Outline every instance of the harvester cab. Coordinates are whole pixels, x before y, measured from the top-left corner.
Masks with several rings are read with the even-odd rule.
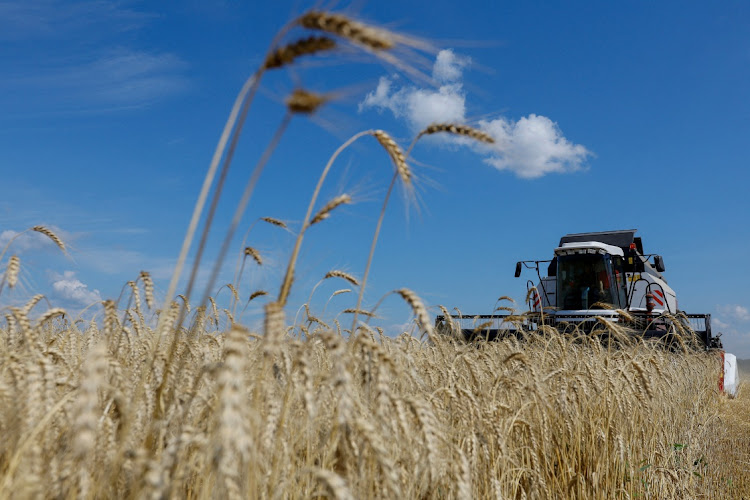
[[[607,232],[570,234],[562,237],[552,259],[548,261],[522,261],[516,266],[536,269],[539,281],[532,293],[534,300],[530,305],[530,310],[537,312],[547,307],[556,318],[578,319],[585,320],[587,316],[613,316],[615,312],[605,313],[618,309],[635,313],[644,312],[652,314],[677,314],[677,299],[674,291],[667,283],[662,273],[665,269],[663,257],[644,253],[641,238],[635,236],[635,229]],[[540,267],[541,263],[549,263],[546,276],[541,276]]]

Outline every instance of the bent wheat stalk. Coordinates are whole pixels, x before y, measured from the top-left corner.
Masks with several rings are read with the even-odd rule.
[[[407,163],[407,159],[416,143],[424,136],[439,133],[447,133],[466,136],[480,142],[493,143],[494,139],[486,133],[465,125],[447,123],[431,124],[419,133],[413,140],[405,154],[391,137],[383,131],[376,131],[374,135],[389,154],[396,170],[393,176],[382,206],[376,226],[358,298],[356,309],[361,309],[365,286],[367,281],[384,216],[393,188],[398,177],[400,177],[404,186],[408,189],[412,189],[412,174]],[[352,331],[356,328],[357,314],[353,318]]]
[[[374,131],[368,130],[356,134],[341,145],[337,149],[329,159],[319,179],[314,191],[301,227],[296,239],[295,244],[286,271],[279,294],[277,301],[282,307],[286,304],[291,287],[295,270],[296,263],[299,253],[304,235],[307,229],[311,224],[312,213],[323,183],[326,178],[331,167],[339,155],[350,145],[363,136],[372,134]]]

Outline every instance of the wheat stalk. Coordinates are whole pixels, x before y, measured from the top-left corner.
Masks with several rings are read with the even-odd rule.
[[[234,325],[226,336],[223,353],[224,365],[218,375],[219,396],[218,401],[217,443],[214,462],[224,480],[223,484],[227,494],[235,493],[234,497],[240,498],[243,464],[247,462],[253,443],[248,427],[247,404],[243,396],[245,369],[249,352],[247,344],[248,331]]]
[[[319,179],[312,196],[304,219],[302,224],[302,228],[297,236],[294,246],[279,293],[279,297],[277,301],[283,305],[286,303],[292,285],[296,263],[306,229],[309,227],[313,209],[315,205],[323,183],[327,176],[334,162],[344,149],[348,147],[358,139],[367,135],[380,135],[379,141],[384,141],[388,144],[389,152],[398,150],[398,146],[385,141],[387,134],[381,131],[368,130],[356,134],[340,145],[329,159]],[[357,307],[361,308],[361,300]]]
[[[108,366],[107,349],[105,343],[99,342],[86,356],[83,366],[78,397],[72,413],[74,426],[73,430],[72,455],[78,466],[78,484],[81,497],[87,497],[91,483],[92,456],[96,443],[96,433],[99,410],[99,387],[105,383],[104,379]]]

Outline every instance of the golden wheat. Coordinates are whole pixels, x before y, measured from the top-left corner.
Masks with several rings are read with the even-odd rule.
[[[12,255],[9,259],[6,267],[5,276],[5,280],[9,288],[13,288],[17,284],[18,276],[20,269],[20,258],[16,255]]]
[[[319,11],[312,10],[300,17],[297,21],[300,25],[306,28],[316,30],[321,30],[341,37],[374,50],[386,50],[392,48],[395,44],[393,37],[389,32],[366,25],[348,18],[342,15]]]
[[[295,89],[285,100],[288,109],[291,113],[312,114],[321,106],[331,98],[321,94],[301,89]]]
[[[466,125],[450,123],[433,123],[418,133],[417,139],[425,135],[430,135],[438,133],[446,133],[465,136],[478,141],[491,144],[495,142],[494,138],[482,131]]]
[[[335,277],[343,279],[350,283],[354,286],[359,286],[359,281],[351,274],[341,270],[332,270],[327,272],[323,279],[327,279]]]
[[[405,156],[399,145],[383,130],[377,130],[372,133],[389,155],[396,169],[396,171],[403,183],[407,187],[411,185],[412,175],[411,171],[408,165],[407,165]]]
[[[44,226],[35,226],[30,229],[33,231],[38,232],[46,236],[51,240],[65,253],[66,251],[66,247],[64,243],[60,237],[55,234],[52,230]]]
[[[336,46],[335,41],[327,37],[319,37],[311,36],[283,46],[276,49],[266,57],[263,69],[272,69],[281,67],[292,63],[293,61],[302,56],[315,54],[321,52],[331,50]]]
[[[252,257],[258,265],[262,265],[262,259],[258,251],[251,247],[248,246],[244,248],[244,255]]]
[[[343,194],[333,198],[321,208],[318,212],[311,220],[309,225],[311,226],[328,218],[333,210],[338,207],[342,205],[351,203],[351,197],[347,194]]]

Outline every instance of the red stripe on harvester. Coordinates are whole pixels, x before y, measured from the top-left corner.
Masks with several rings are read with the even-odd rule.
[[[660,299],[655,296],[653,296],[653,298],[659,305],[663,306],[664,304]]]
[[[658,294],[659,296],[663,298],[663,296],[662,292],[658,290],[654,290],[654,293]]]

